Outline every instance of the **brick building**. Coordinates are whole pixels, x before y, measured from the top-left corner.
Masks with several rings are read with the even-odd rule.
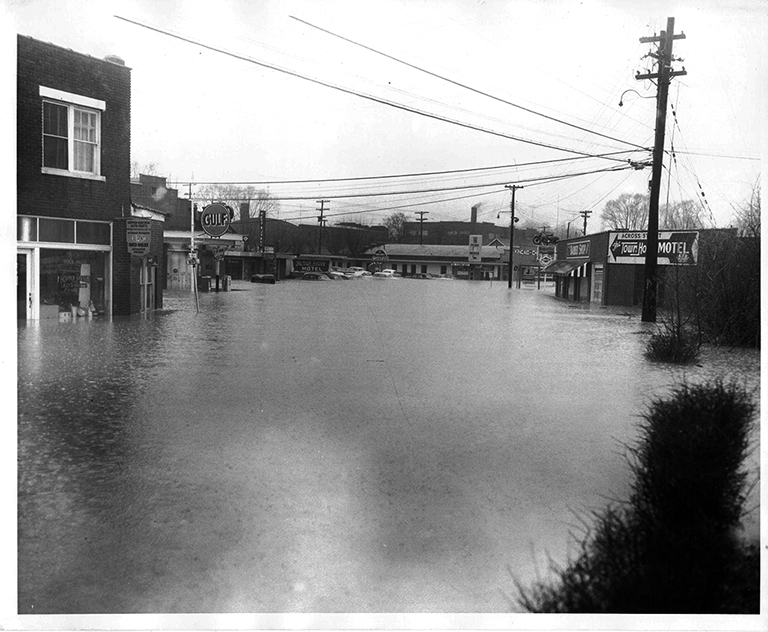
[[[131,71],[118,57],[100,59],[21,35],[17,38],[17,314],[20,319],[64,319],[137,313],[147,308],[146,281],[151,278],[152,258],[162,253],[162,240],[151,237],[163,234],[151,221],[145,234],[134,236],[130,252],[126,238],[132,214],[130,188]],[[137,238],[146,240],[144,247],[135,248]]]

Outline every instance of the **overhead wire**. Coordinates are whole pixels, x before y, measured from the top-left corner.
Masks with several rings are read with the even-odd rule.
[[[398,174],[389,174],[370,176],[357,176],[338,178],[295,179],[289,180],[259,180],[237,181],[196,181],[180,180],[173,183],[180,186],[191,184],[203,186],[208,185],[233,185],[244,186],[251,185],[304,184],[360,181],[441,175],[457,174],[533,166],[594,158],[599,158],[629,153],[634,150],[623,150],[601,154],[544,160],[510,164],[460,169],[441,170],[424,172],[414,172]]]
[[[116,18],[157,33],[180,40],[198,47],[215,52],[256,65],[267,68],[326,87],[391,107],[472,130],[523,143],[573,154],[588,156],[593,154],[573,149],[566,148],[551,144],[524,138],[435,114],[410,106],[334,84],[287,68],[283,68],[275,64],[262,61],[194,40],[188,37],[134,20],[116,15]],[[605,160],[619,160],[607,156]]]
[[[295,16],[289,16],[293,19],[315,29],[350,43],[424,73],[475,93],[527,112],[576,129],[640,149],[647,149],[632,142],[623,140],[550,116],[483,91],[428,70],[378,50],[371,47],[318,26]]]

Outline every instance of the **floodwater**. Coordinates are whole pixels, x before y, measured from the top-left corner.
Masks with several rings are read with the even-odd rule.
[[[509,290],[500,282],[364,279],[323,283],[288,281],[273,286],[235,282],[233,292],[201,294],[198,314],[191,293],[167,293],[165,309],[149,318],[37,323],[18,329],[19,613],[380,612],[509,612],[516,609],[513,577],[526,583],[547,572],[548,558],[564,562],[584,516],[627,493],[629,473],[622,446],[636,438],[636,425],[648,402],[682,381],[725,376],[754,389],[759,385],[759,352],[739,350],[707,350],[697,367],[682,369],[650,363],[641,356],[649,328],[634,310],[578,306],[555,300],[552,288]],[[759,532],[757,508],[746,526],[749,533]]]

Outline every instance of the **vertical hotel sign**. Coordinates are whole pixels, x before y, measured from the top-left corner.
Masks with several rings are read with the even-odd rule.
[[[138,256],[143,256],[148,254],[150,249],[151,233],[151,220],[146,218],[128,218],[126,221],[126,235],[128,250],[131,255]]]
[[[481,257],[482,235],[469,235],[469,263],[481,263]]]

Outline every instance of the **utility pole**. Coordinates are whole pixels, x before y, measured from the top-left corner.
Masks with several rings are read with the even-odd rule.
[[[426,221],[423,216],[429,213],[428,211],[417,211],[419,212],[415,212],[415,214],[419,215],[420,231],[420,238],[419,245],[423,245],[423,222]]]
[[[508,289],[512,288],[513,265],[514,239],[514,224],[519,220],[515,215],[515,190],[524,188],[523,186],[517,185],[505,185],[506,188],[511,190],[511,197],[510,210],[511,214],[510,225],[510,247],[508,267]]]
[[[583,218],[583,234],[586,235],[587,231],[587,226],[588,216],[592,214],[592,210],[584,210],[579,213]]]
[[[266,209],[260,209],[259,214],[259,250],[261,257],[261,271],[262,273],[266,272],[266,264],[264,258],[264,252],[266,232]]]
[[[323,228],[326,221],[323,216],[326,209],[325,206],[326,203],[330,204],[330,200],[320,200],[316,202],[321,206],[318,210],[320,214],[318,218],[319,228],[318,253],[320,255],[322,252],[322,238]]]
[[[639,38],[641,43],[659,42],[657,51],[648,54],[658,60],[658,73],[636,73],[636,80],[657,79],[657,101],[655,137],[653,154],[651,188],[649,204],[648,233],[646,244],[644,286],[642,313],[642,322],[656,322],[658,283],[657,273],[659,220],[658,211],[662,170],[669,83],[672,77],[687,74],[684,68],[680,71],[672,71],[671,66],[673,60],[672,56],[673,40],[686,38],[684,34],[674,35],[674,17],[668,17],[666,31],[661,31],[659,36]]]

